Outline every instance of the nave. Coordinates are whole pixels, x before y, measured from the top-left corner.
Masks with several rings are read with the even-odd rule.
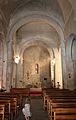
[[[31,109],[32,115],[31,120],[49,120],[48,117],[47,111],[44,111],[43,108],[43,98],[41,97],[31,97]],[[20,109],[20,111],[18,115],[17,116],[16,120],[25,120],[24,116],[23,115],[21,110],[23,109]],[[23,101],[23,105],[22,106],[24,105],[25,98]]]
[[[23,107],[25,101],[24,97],[29,96],[31,97],[32,120],[69,120],[76,120],[76,0],[0,0],[0,120],[24,120],[24,117],[21,111]]]

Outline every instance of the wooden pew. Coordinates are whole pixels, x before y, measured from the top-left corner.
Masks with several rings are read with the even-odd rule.
[[[10,111],[12,111],[15,117],[17,113],[17,98],[11,98],[10,96],[10,99],[7,95],[6,97],[0,97],[1,102],[2,101],[4,101],[8,102],[9,100],[10,107]]]
[[[58,109],[54,109],[54,120],[76,120],[76,108],[69,108],[71,109],[67,108],[56,108]]]
[[[60,95],[58,91],[58,94],[56,94],[50,95],[52,94],[48,95],[47,94],[46,101],[46,107],[49,112],[49,108],[51,101],[55,101],[53,100],[57,101],[58,100],[59,101],[64,100],[64,102],[68,102],[67,101],[69,102],[71,100],[72,101],[76,101],[76,96],[74,95],[69,94],[68,96],[68,93],[60,93]],[[45,103],[45,102],[44,101],[44,103]],[[44,107],[45,107],[45,106],[44,105]]]
[[[69,91],[64,90],[66,91],[62,90],[55,90],[57,91],[53,90],[55,91],[51,90],[53,91],[45,91],[44,93],[44,97],[43,95],[44,99],[44,107],[48,107],[46,108],[50,110],[48,110],[50,120],[55,119],[53,120],[70,120],[69,117],[70,119],[69,114],[70,116],[69,111],[72,111],[71,109],[73,109],[74,112],[74,109],[76,109],[76,93],[71,92],[68,90]],[[75,113],[71,112],[71,118],[73,118],[75,120],[76,118],[75,114],[74,116]],[[64,109],[65,107],[65,113],[64,110],[60,112],[63,112],[61,113],[57,113],[57,111],[55,110],[60,109]],[[63,119],[63,117],[64,115],[65,117],[65,119]],[[59,117],[60,117],[60,119],[56,119]],[[54,113],[54,115],[51,114]],[[66,115],[67,113],[67,116]],[[67,119],[66,118],[67,117]]]
[[[11,88],[10,91],[12,93],[21,95],[23,97],[29,96],[30,92],[30,89],[28,88]]]
[[[20,94],[13,93],[7,92],[3,92],[5,93],[1,92],[0,94],[0,98],[3,99],[7,99],[5,98],[10,99],[11,99],[11,110],[13,114],[14,117],[16,117],[18,113],[21,108],[21,100],[22,102],[20,95]]]
[[[50,97],[50,99],[53,98],[65,98],[63,97],[68,98],[76,98],[76,95],[75,94],[71,94],[68,90],[67,92],[63,90],[61,91],[52,91],[52,94],[51,92],[47,93],[43,96],[43,100],[44,104],[43,108],[46,109],[47,107],[47,103],[49,99]]]
[[[60,100],[62,101],[58,100],[60,101],[53,99],[55,100],[51,100],[50,109],[49,118],[52,119],[53,117],[53,115],[52,115],[55,110],[56,109],[63,108],[67,109],[66,108],[71,110],[71,108],[74,109],[72,108],[76,108],[76,100],[74,101],[69,100],[69,98],[66,102],[65,99]]]
[[[2,99],[2,101],[0,98],[0,105],[3,104],[5,105],[5,112],[4,113],[6,117],[7,115],[8,120],[10,120],[10,116],[11,110],[10,111],[11,105],[11,100],[4,99],[6,100]]]
[[[4,114],[5,108],[5,104],[0,104],[0,114],[1,120],[4,120]]]
[[[10,120],[10,114],[13,113],[13,116],[16,117],[17,113],[17,98],[13,97],[10,96],[10,97],[5,94],[6,95],[2,94],[4,95],[0,95],[0,100],[2,104],[3,100],[6,104],[9,104],[9,120]]]
[[[65,97],[59,96],[60,97],[55,96],[53,97],[50,98],[50,96],[47,100],[47,110],[49,115],[50,111],[50,107],[52,102],[65,102],[63,103],[67,102],[65,103],[69,102],[67,103],[71,102],[75,103],[76,101],[76,97],[73,98],[72,96],[68,97],[64,96]]]
[[[46,96],[48,93],[48,96],[51,92],[52,95],[53,93],[56,94],[58,92],[62,93],[61,92],[65,93],[66,91],[66,93],[71,92],[69,89],[64,89],[52,88],[54,89],[49,88],[49,90],[47,87],[46,89],[42,89],[43,96]]]
[[[70,96],[68,97],[68,96],[55,96],[49,99],[49,103],[47,104],[49,106],[47,107],[48,108],[47,110],[48,110],[49,118],[51,118],[52,117],[52,113],[54,109],[57,109],[57,108],[64,108],[65,107],[65,108],[69,108],[70,109],[72,107],[74,108],[75,107],[76,108],[76,96],[74,96],[72,97],[72,96]],[[57,97],[57,98],[56,97]],[[63,98],[62,98],[63,97]],[[74,98],[73,98],[74,97]]]
[[[20,95],[19,94],[7,92],[5,93],[1,92],[3,93],[0,92],[0,97],[4,97],[13,98],[17,98],[17,102],[18,106],[21,106],[21,102],[22,100]]]

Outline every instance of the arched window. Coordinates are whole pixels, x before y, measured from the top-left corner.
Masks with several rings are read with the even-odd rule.
[[[39,72],[39,65],[37,63],[35,66],[35,70],[38,75]]]
[[[76,36],[72,41],[71,50],[71,54],[72,60],[76,60]]]

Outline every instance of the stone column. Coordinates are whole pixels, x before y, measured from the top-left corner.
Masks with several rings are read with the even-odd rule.
[[[12,83],[12,67],[13,63],[12,50],[12,41],[8,41],[7,46],[7,84],[6,82],[7,91],[9,91],[11,87]]]
[[[2,84],[3,82],[3,42],[1,40],[0,45],[0,88],[4,86]]]
[[[6,73],[7,61],[7,49],[6,42],[3,42],[3,86],[6,90]]]
[[[12,87],[15,87],[16,75],[16,64],[13,60],[13,69],[12,73],[13,71],[12,76]]]
[[[61,39],[61,55],[62,67],[62,78],[63,84],[63,88],[67,89],[67,80],[66,67],[66,61],[65,50],[65,46],[64,37],[62,41]]]

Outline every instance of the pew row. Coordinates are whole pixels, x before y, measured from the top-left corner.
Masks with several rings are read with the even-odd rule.
[[[53,89],[55,90],[52,89],[51,91],[49,90],[44,91],[43,96],[44,100],[43,98],[44,102],[44,109],[47,108],[48,114],[50,120],[73,120],[74,119],[75,120],[76,118],[76,113],[74,111],[76,108],[76,96],[75,92],[70,92],[69,90],[65,91],[67,90],[59,90]],[[59,113],[57,110],[59,110],[60,109]]]
[[[67,108],[58,108],[54,110],[54,120],[76,120],[76,108],[69,108],[71,109]]]
[[[11,93],[15,93],[21,95],[22,99],[23,97],[32,96],[42,96],[42,89],[40,88],[11,88],[10,91]]]
[[[74,102],[68,102],[70,103],[66,102],[68,103],[64,102],[66,103],[62,102],[55,102],[51,103],[49,116],[50,120],[54,119],[55,118],[54,114],[55,110],[60,109],[69,109],[70,112],[72,108],[72,110],[75,109],[76,109],[76,102],[72,103]],[[66,116],[66,111],[65,114]],[[71,115],[73,115],[72,113]],[[60,113],[61,115],[61,112]],[[68,114],[69,116],[69,113]]]
[[[0,104],[0,116],[1,120],[4,120],[4,116],[5,106],[4,104]]]
[[[18,107],[17,101],[18,101],[16,96],[14,96],[10,94],[4,93],[0,93],[0,104],[6,103],[5,104],[5,116],[7,112],[7,116],[8,120],[10,120],[12,113],[13,115],[14,119],[15,118],[18,112],[18,111],[17,107],[18,109],[17,105]]]
[[[71,94],[71,93],[68,89],[67,91],[63,89],[58,90],[58,89],[53,90],[53,88],[51,91],[47,91],[44,93],[43,94],[43,101],[44,103],[43,108],[46,109],[47,109],[47,104],[49,100],[50,99],[55,98],[59,98],[57,99],[62,98],[63,100],[63,98],[67,99],[65,98],[71,99],[69,98],[74,98],[75,99],[76,98],[76,94]]]

